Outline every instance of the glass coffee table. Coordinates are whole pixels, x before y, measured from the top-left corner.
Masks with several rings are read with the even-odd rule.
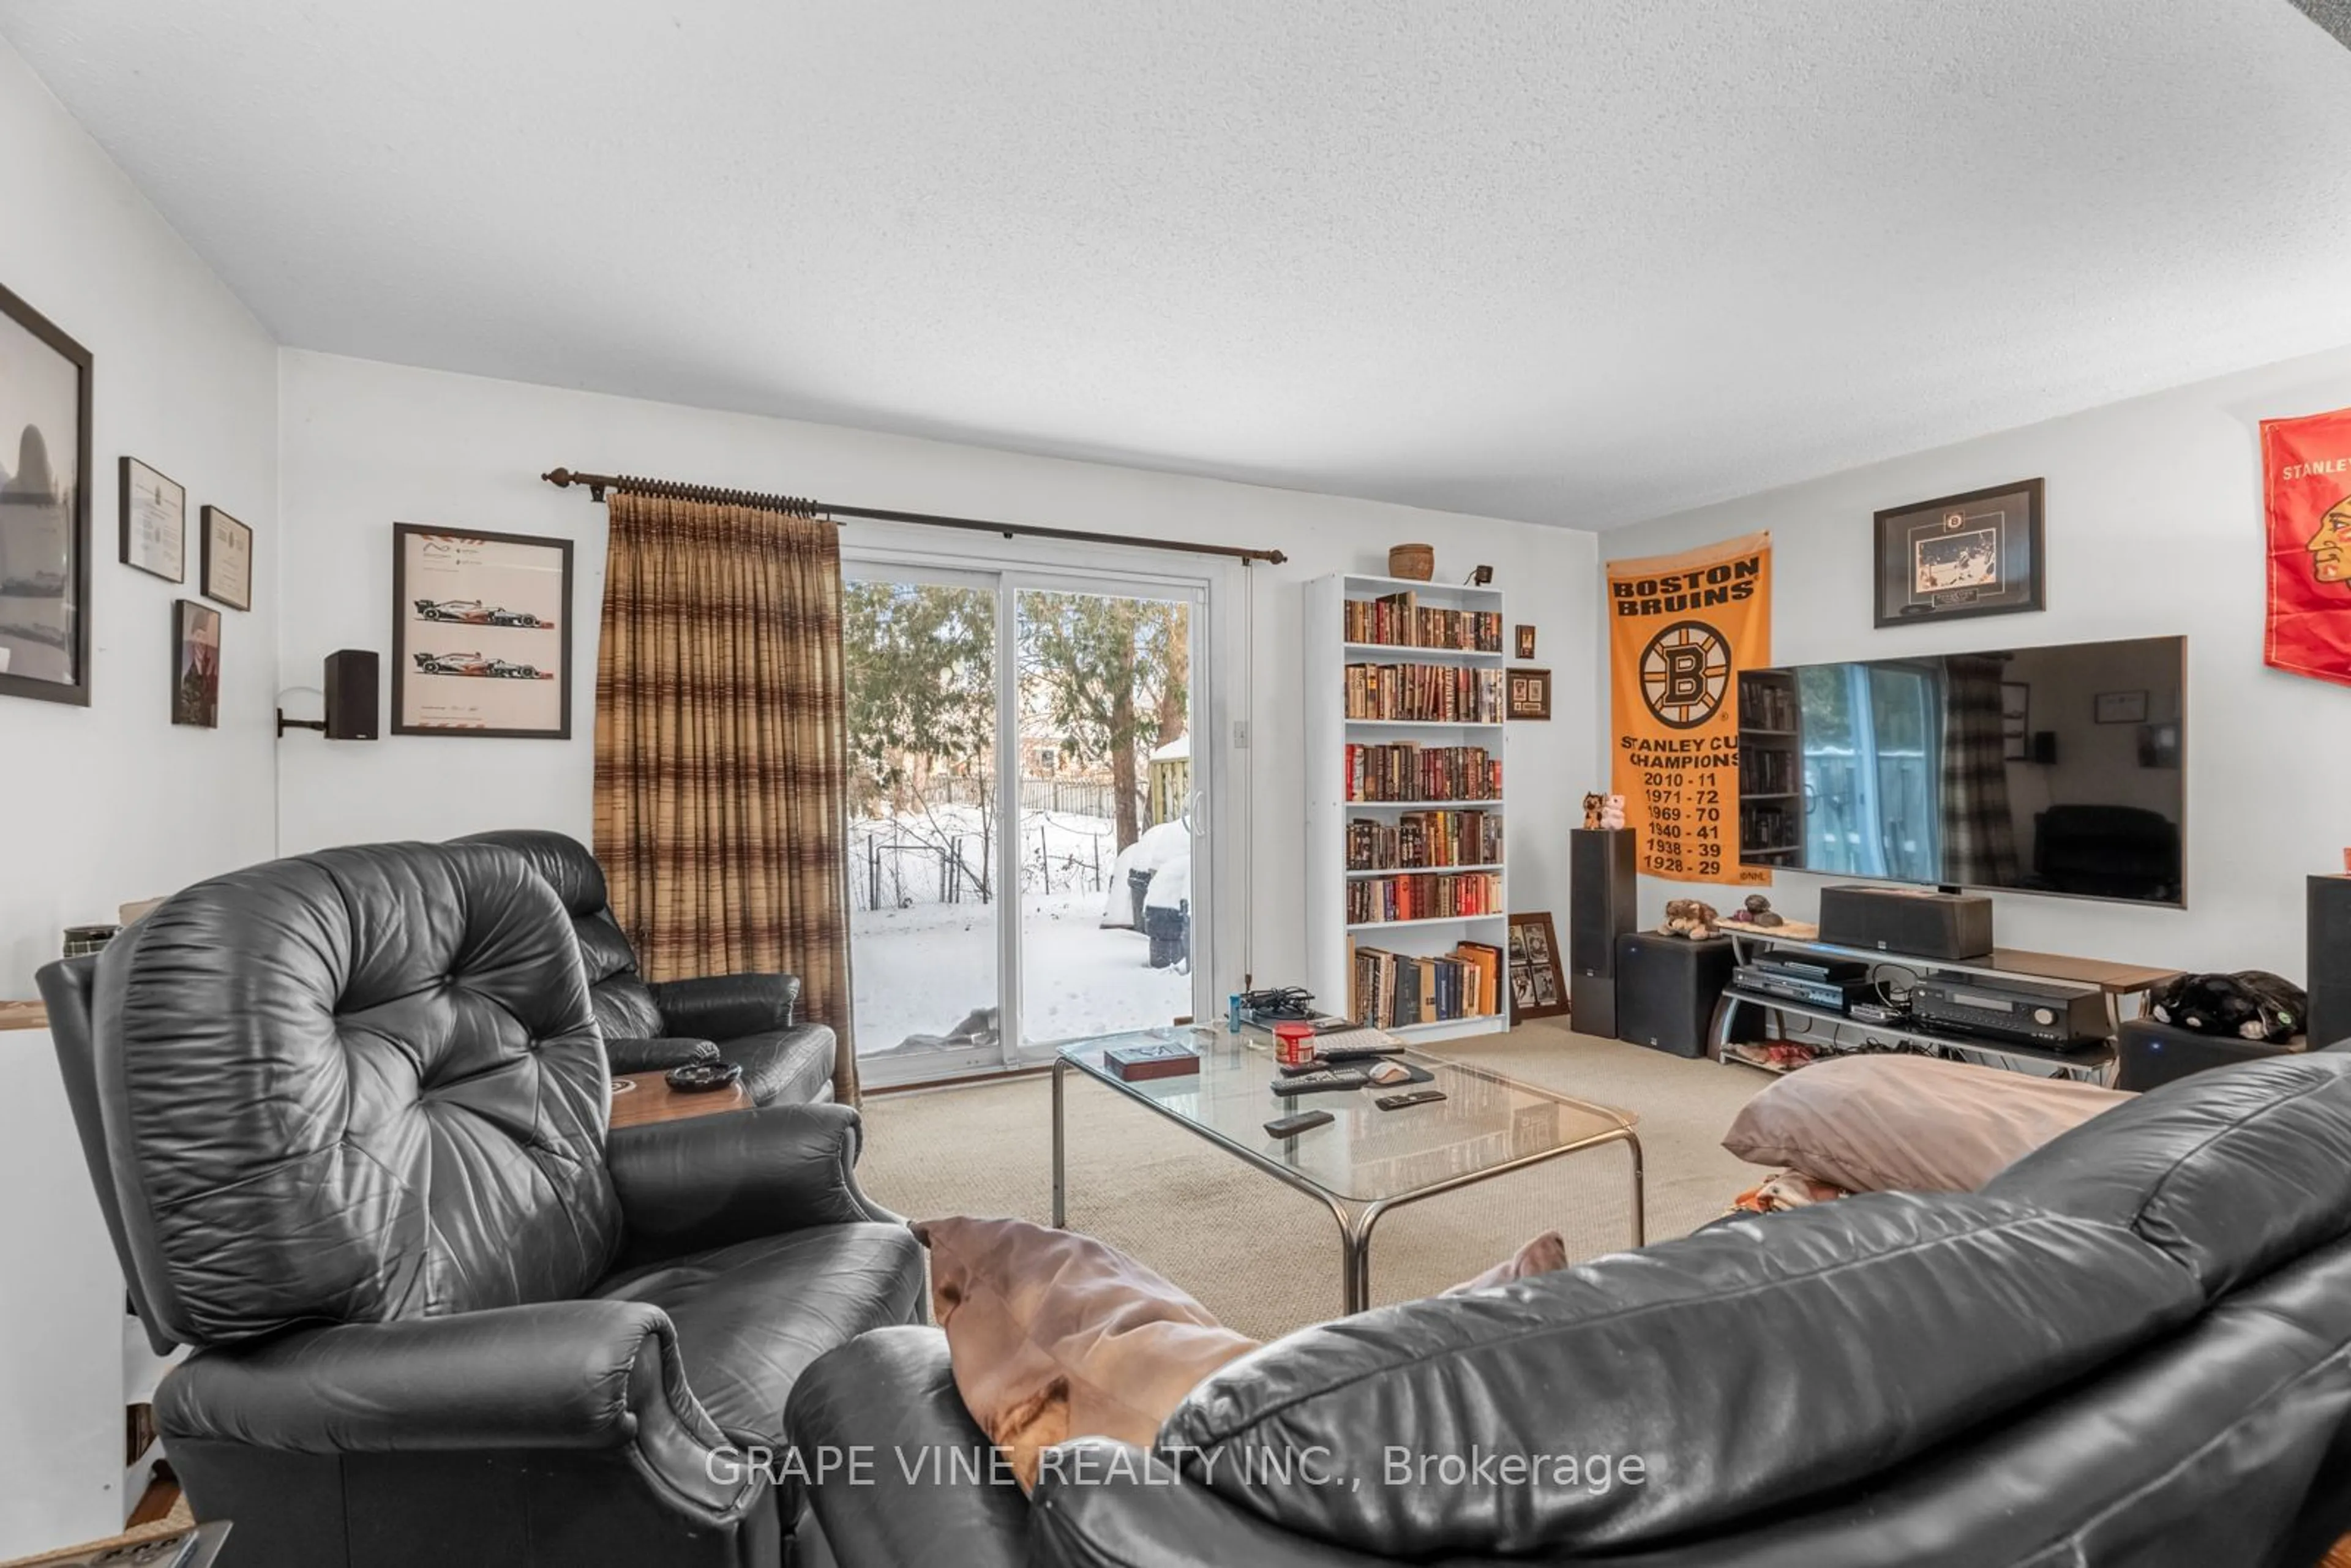
[[[1512,1171],[1609,1144],[1623,1144],[1630,1155],[1632,1246],[1644,1242],[1644,1164],[1632,1114],[1541,1090],[1475,1067],[1411,1051],[1395,1059],[1432,1074],[1430,1082],[1277,1097],[1270,1087],[1278,1074],[1270,1038],[1251,1030],[1237,1034],[1205,1027],[1170,1027],[1085,1039],[1061,1047],[1052,1066],[1052,1222],[1066,1223],[1064,1084],[1073,1070],[1158,1113],[1264,1173],[1324,1202],[1338,1223],[1343,1244],[1343,1297],[1346,1312],[1364,1311],[1370,1301],[1369,1246],[1376,1222],[1386,1211]],[[1103,1058],[1113,1048],[1161,1041],[1189,1045],[1200,1055],[1199,1072],[1129,1082],[1112,1073]],[[1334,1121],[1284,1139],[1267,1134],[1264,1123],[1308,1109],[1328,1111]],[[1374,1097],[1419,1087],[1444,1091],[1442,1101],[1387,1113],[1376,1107]]]

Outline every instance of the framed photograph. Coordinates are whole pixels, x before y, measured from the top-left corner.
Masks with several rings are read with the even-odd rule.
[[[174,583],[184,581],[185,488],[141,461],[125,455],[119,462],[120,558],[121,562]]]
[[[2030,685],[2024,683],[2002,682],[2001,686],[2001,717],[2004,761],[2024,761],[2030,759]]]
[[[1514,1020],[1557,1016],[1569,1011],[1568,993],[1552,915],[1547,913],[1510,915],[1508,923],[1510,987]]]
[[[392,734],[569,739],[572,683],[570,615],[573,600],[573,545],[569,539],[451,529],[400,522],[394,525],[392,697]]]
[[[1536,654],[1536,628],[1531,624],[1519,624],[1514,627],[1515,657],[1520,660],[1531,660]]]
[[[200,590],[204,596],[242,612],[251,610],[254,556],[252,529],[218,507],[207,505],[202,510],[203,535]]]
[[[87,706],[90,699],[89,591],[92,360],[89,352],[11,291],[0,287],[0,694]]]
[[[2037,478],[1922,502],[1875,513],[1876,626],[2043,610],[2043,480]]]
[[[2180,724],[2174,722],[2147,724],[2139,727],[2137,738],[2137,760],[2140,768],[2177,769],[2180,767]]]
[[[2147,720],[2148,694],[2146,690],[2097,693],[2094,699],[2094,718],[2097,724],[2142,724]]]
[[[1552,716],[1552,672],[1547,668],[1510,668],[1507,675],[1507,716],[1512,720],[1549,720]]]
[[[218,611],[194,601],[183,599],[174,601],[172,646],[174,669],[172,691],[172,723],[217,729],[220,685],[221,617]]]

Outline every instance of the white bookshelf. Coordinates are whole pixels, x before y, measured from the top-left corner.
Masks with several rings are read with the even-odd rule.
[[[1507,759],[1502,724],[1348,719],[1345,715],[1345,667],[1351,664],[1424,664],[1503,669],[1509,653],[1351,643],[1344,639],[1343,603],[1409,591],[1422,607],[1504,613],[1503,593],[1498,589],[1412,581],[1374,575],[1332,574],[1306,583],[1303,622],[1307,985],[1326,1011],[1350,1010],[1356,942],[1401,954],[1442,956],[1465,940],[1508,949],[1507,914],[1351,924],[1346,919],[1347,884],[1364,878],[1416,872],[1502,873],[1502,912],[1508,911],[1508,872],[1503,862],[1387,872],[1350,872],[1345,864],[1348,823],[1364,817],[1389,818],[1405,811],[1447,810],[1501,811],[1515,780]],[[1341,780],[1345,746],[1408,742],[1427,746],[1476,746],[1503,758],[1503,800],[1349,801]],[[1395,1030],[1419,1042],[1495,1032],[1508,1028],[1508,974],[1503,975],[1499,1015],[1415,1024]],[[1504,860],[1518,852],[1515,836],[1505,822]]]

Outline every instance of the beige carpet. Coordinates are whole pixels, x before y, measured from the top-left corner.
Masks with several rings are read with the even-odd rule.
[[[1184,1286],[1230,1326],[1269,1338],[1341,1312],[1337,1227],[1323,1207],[1099,1085],[1072,1079],[1069,1087],[1069,1224],[1128,1251]],[[1769,1081],[1746,1068],[1690,1061],[1536,1022],[1498,1036],[1447,1044],[1447,1053],[1514,1078],[1635,1113],[1646,1166],[1649,1239],[1677,1236],[1715,1217],[1763,1174],[1727,1155],[1719,1142],[1739,1107]],[[963,1214],[1050,1218],[1050,1084],[1041,1076],[938,1091],[869,1096],[861,1180],[873,1198],[913,1218]],[[1380,1221],[1371,1250],[1374,1301],[1422,1297],[1482,1270],[1543,1229],[1561,1229],[1575,1260],[1622,1249],[1628,1242],[1628,1153],[1609,1145],[1395,1210]]]

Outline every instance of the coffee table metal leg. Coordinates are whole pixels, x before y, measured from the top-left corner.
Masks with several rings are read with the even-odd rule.
[[[1631,1183],[1630,1204],[1632,1243],[1635,1248],[1646,1246],[1646,1190],[1644,1155],[1640,1142],[1636,1134],[1629,1130],[1623,1134],[1631,1157]]]
[[[1066,1061],[1057,1057],[1051,1068],[1051,1223],[1056,1228],[1065,1226],[1065,1152],[1064,1105]]]
[[[1385,1206],[1353,1207],[1343,1212],[1334,1204],[1333,1211],[1340,1220],[1343,1249],[1343,1312],[1350,1315],[1367,1310],[1371,1304],[1370,1263],[1369,1258],[1372,1231]]]

